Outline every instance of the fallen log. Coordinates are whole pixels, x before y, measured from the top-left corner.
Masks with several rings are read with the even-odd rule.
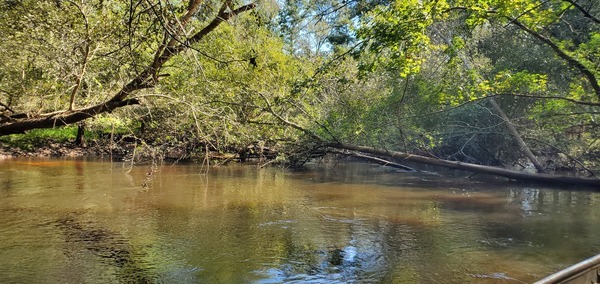
[[[513,170],[461,162],[444,160],[436,158],[428,157],[401,152],[379,149],[371,147],[354,145],[342,143],[328,143],[327,146],[331,148],[354,151],[380,156],[426,164],[481,173],[499,176],[522,181],[527,181],[556,184],[561,184],[582,185],[595,187],[600,191],[600,179],[596,178],[590,178],[558,175],[539,173],[533,173]]]

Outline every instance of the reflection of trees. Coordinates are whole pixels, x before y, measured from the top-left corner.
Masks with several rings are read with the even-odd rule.
[[[511,223],[497,222],[491,222],[484,232],[487,238],[494,240],[512,240],[505,248],[510,249],[526,247],[534,253],[541,253],[558,262],[575,262],[584,256],[590,256],[595,251],[600,251],[600,242],[598,242],[598,228],[588,224],[599,224],[600,216],[597,210],[592,210],[598,203],[597,194],[589,191],[571,191],[524,188],[512,190],[508,196],[511,203],[519,206],[521,218]]]
[[[128,210],[150,219],[139,224],[130,216],[123,216],[122,222],[130,228],[136,224],[145,227],[135,229],[136,238],[126,241],[80,221],[73,231],[83,235],[74,238],[98,238],[100,248],[78,244],[73,246],[91,254],[120,273],[145,275],[151,281],[157,274],[156,269],[147,266],[146,259],[166,270],[176,267],[192,267],[188,274],[207,283],[239,283],[257,280],[288,281],[330,280],[353,282],[371,281],[386,283],[396,281],[409,283],[474,281],[473,276],[507,272],[509,277],[520,278],[503,269],[509,265],[484,264],[511,255],[524,255],[511,250],[527,249],[532,254],[551,246],[563,247],[564,254],[578,246],[575,253],[588,248],[580,242],[565,245],[559,235],[570,227],[597,222],[600,218],[590,207],[599,201],[588,193],[522,189],[512,191],[509,196],[502,195],[502,191],[457,191],[453,188],[438,189],[383,187],[369,183],[352,182],[304,183],[291,179],[276,169],[255,170],[238,167],[223,167],[203,176],[188,168],[172,167],[161,171],[151,190],[137,194]],[[145,257],[131,243],[153,243],[146,251],[157,255]],[[573,228],[573,232],[589,236],[593,228]],[[147,222],[154,222],[151,231],[147,227]],[[343,175],[350,180],[355,175]],[[553,225],[554,218],[558,219],[558,225]],[[112,245],[113,251],[104,249]]]
[[[122,236],[115,232],[96,227],[90,224],[84,224],[72,217],[67,217],[57,220],[57,226],[62,230],[65,239],[64,254],[69,257],[88,252],[96,256],[101,263],[114,267],[116,270],[115,276],[120,283],[153,283],[158,278],[149,267],[149,265],[142,260],[144,253],[139,251],[134,247]],[[81,271],[85,275],[87,271]]]

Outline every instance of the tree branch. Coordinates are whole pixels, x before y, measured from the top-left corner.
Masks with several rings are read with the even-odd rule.
[[[0,124],[0,136],[12,134],[19,134],[24,133],[29,130],[41,128],[50,128],[72,124],[95,116],[99,114],[111,111],[118,108],[130,105],[135,105],[141,103],[136,99],[127,99],[129,100],[111,101],[93,106],[85,109],[59,112],[55,113],[51,115],[32,118],[26,118],[17,120],[17,121]]]
[[[85,32],[86,36],[85,40],[84,45],[82,64],[81,68],[80,73],[75,80],[75,84],[71,93],[68,110],[73,110],[75,103],[75,98],[81,86],[81,83],[85,74],[88,63],[91,59],[90,54],[90,49],[91,41],[90,34],[89,21],[82,7],[78,4],[73,1],[66,1],[75,6],[78,10],[82,17],[84,21]]]
[[[122,100],[128,96],[134,91],[140,89],[153,87],[155,83],[155,75],[165,63],[175,55],[183,51],[193,44],[199,42],[207,35],[218,27],[222,22],[226,21],[235,16],[244,12],[254,9],[257,5],[255,3],[251,3],[231,11],[226,11],[229,6],[228,1],[226,1],[221,8],[218,15],[205,27],[182,44],[171,46],[167,45],[162,52],[157,54],[152,64],[145,69],[135,78],[131,81],[109,101],[117,101]]]
[[[495,111],[505,123],[506,127],[513,137],[523,153],[531,162],[535,167],[540,174],[546,171],[537,158],[532,152],[527,144],[525,143],[517,129],[515,128],[510,119],[497,103],[494,98],[490,98],[489,101]]]
[[[315,141],[319,142],[323,142],[324,140],[320,137],[314,133],[307,129],[306,129],[299,125],[284,118],[280,115],[276,113],[271,104],[269,100],[263,94],[259,93],[258,93],[263,99],[267,105],[267,107],[265,110],[275,117],[276,119],[285,124],[292,127],[293,128],[302,132],[314,139]]]
[[[336,149],[329,149],[326,151],[335,154],[343,155],[363,159],[380,164],[380,165],[392,167],[401,169],[407,171],[413,172],[417,172],[418,170],[402,164],[372,156],[366,155],[359,152],[346,150],[345,151]]]
[[[569,55],[564,51],[549,38],[544,36],[528,27],[516,19],[511,21],[513,24],[534,37],[538,39],[551,48],[558,56],[566,61],[570,65],[575,68],[579,71],[586,77],[595,93],[600,100],[600,86],[596,77],[592,72],[579,61],[573,57]]]
[[[590,174],[589,177],[594,177],[595,173],[584,165],[583,163],[574,157],[570,155],[566,152],[560,149],[553,145],[531,137],[526,137],[526,139],[532,140],[550,147],[558,152],[563,154],[583,168],[586,171]]]
[[[14,110],[13,110],[7,105],[1,102],[0,101],[0,106],[3,107],[4,107],[5,111],[7,111],[5,110],[12,112],[10,113],[15,113]]]
[[[571,4],[584,14],[584,17],[588,18],[594,22],[598,24],[600,24],[600,19],[593,15],[587,10],[579,4],[578,4],[576,0],[562,0]]]

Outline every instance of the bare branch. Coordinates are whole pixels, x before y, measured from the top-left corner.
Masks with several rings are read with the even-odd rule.
[[[575,7],[581,12],[584,14],[584,17],[588,18],[594,22],[598,24],[600,24],[600,19],[597,17],[593,15],[587,10],[579,4],[578,5],[577,0],[562,0],[569,3],[570,3]]]
[[[91,39],[90,38],[90,30],[88,17],[81,6],[73,1],[66,1],[76,7],[84,21],[84,25],[86,37],[85,38],[83,56],[81,69],[80,74],[76,77],[76,81],[71,93],[68,110],[73,110],[75,102],[75,97],[80,89],[81,83],[87,67],[88,63],[91,59],[90,52]]]
[[[566,152],[562,150],[551,144],[541,141],[541,140],[529,137],[525,137],[525,139],[533,140],[534,141],[545,145],[550,147],[558,152],[563,154],[570,159],[576,163],[582,168],[590,174],[589,177],[593,177],[595,176],[595,172],[594,172],[588,168],[580,161],[576,158],[570,155]]]
[[[320,142],[324,141],[323,139],[311,131],[299,125],[284,118],[275,111],[267,97],[261,93],[258,93],[263,99],[267,105],[267,107],[265,110],[275,117],[276,119],[285,124],[289,126],[306,134],[316,141]]]

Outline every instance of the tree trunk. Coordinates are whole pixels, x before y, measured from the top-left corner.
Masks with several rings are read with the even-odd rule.
[[[387,157],[432,165],[481,173],[500,176],[521,181],[528,181],[541,183],[581,185],[590,186],[600,189],[600,179],[594,178],[589,178],[555,175],[540,173],[531,173],[494,167],[461,162],[444,160],[440,159],[405,153],[374,148],[370,147],[353,145],[341,143],[330,143],[326,146],[334,148],[362,152],[380,156]]]
[[[0,136],[12,134],[20,134],[33,129],[58,127],[79,122],[105,112],[109,112],[117,108],[129,105],[139,104],[138,99],[127,99],[129,100],[117,101],[111,101],[93,106],[82,110],[65,111],[54,114],[49,114],[41,117],[29,118],[25,118],[0,124]]]
[[[211,22],[187,39],[177,39],[167,31],[163,42],[156,51],[153,62],[149,65],[111,98],[107,101],[93,106],[78,110],[74,110],[74,98],[81,84],[81,78],[85,71],[85,65],[71,94],[69,109],[64,111],[59,111],[31,118],[26,116],[20,118],[15,115],[6,118],[0,118],[0,136],[12,134],[20,134],[32,129],[57,127],[79,122],[105,112],[109,112],[120,107],[139,103],[138,99],[127,99],[131,94],[139,90],[154,87],[157,82],[160,69],[174,56],[189,48],[193,44],[202,40],[222,23],[241,13],[252,10],[256,7],[256,3],[250,3],[237,8],[231,7],[231,1],[225,1],[218,13]],[[187,24],[198,10],[202,1],[194,0],[189,4],[187,13],[179,20],[181,24]],[[179,27],[185,28],[185,25]]]
[[[78,123],[77,135],[76,136],[75,142],[74,142],[76,146],[85,147],[85,141],[84,137],[85,131],[85,125],[86,127],[85,121],[81,121],[83,122]]]
[[[511,122],[507,115],[505,113],[500,107],[497,103],[494,98],[490,98],[489,101],[492,107],[497,114],[504,120],[504,124],[515,140],[523,153],[532,163],[540,174],[541,173],[546,172],[544,168],[538,160],[536,156],[533,154],[528,146],[524,141],[519,133]]]

